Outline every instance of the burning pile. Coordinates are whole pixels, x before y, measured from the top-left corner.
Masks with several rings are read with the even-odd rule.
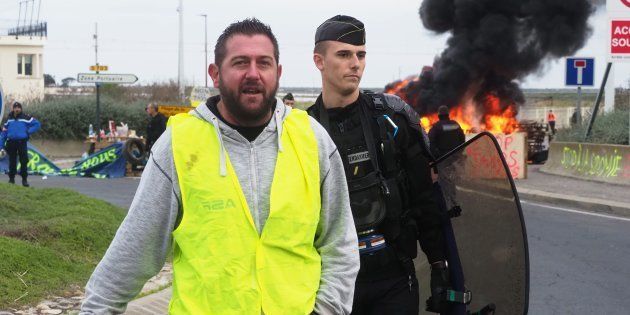
[[[458,122],[462,128],[466,133],[476,133],[482,131],[487,131],[496,134],[500,133],[509,134],[518,130],[518,123],[516,116],[518,113],[518,105],[514,102],[505,106],[501,105],[501,99],[496,95],[490,93],[479,99],[470,99],[455,106],[451,106],[449,113],[450,118]],[[417,99],[413,92],[416,86],[423,76],[398,81],[388,85],[385,89],[385,93],[393,94],[397,95],[410,104],[417,104]],[[436,112],[421,112],[417,106],[416,109],[421,115],[421,125],[427,132],[434,123],[438,121],[438,116]],[[426,76],[426,71],[430,71],[426,66],[423,73]]]
[[[516,130],[518,107],[524,103],[524,97],[518,85],[519,81],[530,74],[539,71],[545,61],[572,55],[584,45],[591,32],[587,19],[594,10],[588,0],[466,0],[424,0],[419,11],[424,27],[437,33],[451,32],[451,36],[447,42],[448,46],[435,61],[433,67],[425,67],[419,76],[389,84],[385,89],[387,93],[397,94],[413,107],[428,125],[437,121],[437,108],[443,104],[450,108],[451,118],[457,120],[467,132],[489,131],[495,133],[510,133]]]

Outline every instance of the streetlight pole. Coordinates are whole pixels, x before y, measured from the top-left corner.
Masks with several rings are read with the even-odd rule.
[[[205,85],[206,89],[208,86],[208,53],[207,34],[207,14],[200,14],[199,16],[203,17],[204,19],[204,30],[205,38],[204,42],[205,56],[205,65],[204,69]]]
[[[179,0],[179,5],[178,9],[179,17],[179,34],[178,57],[178,78],[179,96],[183,104],[185,100],[184,72],[184,51],[183,47],[184,43],[183,36],[184,36],[183,29],[183,0]]]

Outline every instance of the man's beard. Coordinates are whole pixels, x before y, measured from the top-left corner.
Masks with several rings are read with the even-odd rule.
[[[275,103],[275,97],[279,84],[279,80],[277,80],[274,89],[268,94],[262,85],[250,84],[250,85],[257,85],[262,92],[263,96],[262,104],[259,107],[251,109],[246,106],[239,101],[240,92],[243,88],[239,86],[239,91],[232,91],[223,85],[223,81],[219,80],[219,88],[221,99],[226,106],[225,106],[232,116],[236,118],[240,122],[248,123],[253,122],[257,122],[270,113],[272,108]]]

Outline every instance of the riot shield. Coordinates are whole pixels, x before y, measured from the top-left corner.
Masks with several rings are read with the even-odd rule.
[[[438,170],[437,197],[443,211],[447,212],[444,229],[451,282],[455,292],[471,292],[469,305],[453,303],[447,314],[457,314],[474,313],[493,305],[495,309],[494,314],[526,314],[528,309],[529,285],[529,259],[525,225],[517,192],[502,152],[493,134],[483,132],[437,160],[434,164]],[[431,278],[426,262],[417,266],[419,280]],[[423,290],[422,304],[428,294],[426,286]]]

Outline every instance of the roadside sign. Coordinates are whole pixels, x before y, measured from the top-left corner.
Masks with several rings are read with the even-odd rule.
[[[627,62],[630,61],[630,18],[611,18],[609,26],[610,26],[609,48],[610,58],[611,61],[623,61]]]
[[[570,86],[594,86],[594,58],[581,58],[575,57],[573,58],[566,58],[565,85]]]
[[[158,105],[158,111],[167,117],[173,116],[180,113],[187,113],[194,108],[191,106],[187,106],[167,105]]]
[[[126,84],[135,83],[138,79],[136,75],[130,74],[105,74],[83,73],[79,73],[76,80],[80,83],[103,83],[122,84]]]
[[[626,16],[630,16],[630,0],[607,0],[606,3],[607,11],[613,13],[622,13],[620,14],[626,13]]]
[[[93,65],[89,67],[90,71],[108,71],[108,66],[106,65]]]
[[[191,92],[190,99],[191,104],[193,107],[197,107],[200,103],[205,103],[208,98],[212,96],[210,87],[194,87]]]

